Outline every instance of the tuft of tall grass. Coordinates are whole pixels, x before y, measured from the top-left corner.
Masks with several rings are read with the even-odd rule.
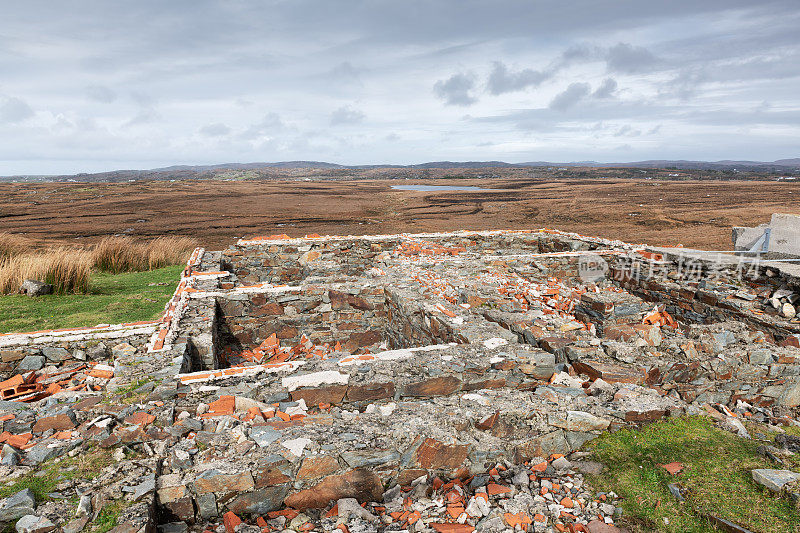
[[[84,250],[65,248],[61,247],[43,252],[26,253],[10,256],[0,260],[0,293],[8,294],[17,292],[25,279],[33,279],[53,285],[53,290],[56,294],[79,293],[86,293],[89,289],[92,266],[92,254]]]
[[[107,237],[101,240],[94,248],[94,265],[97,269],[113,273],[150,270],[185,262],[196,245],[196,241],[188,237],[165,236],[149,241],[137,241],[129,237]]]
[[[0,232],[0,260],[23,253],[31,247],[31,242],[27,238],[14,234],[6,232]]]
[[[191,237],[165,236],[154,239],[148,243],[148,262],[150,270],[157,269],[167,266],[183,264],[188,260],[191,254],[197,246],[197,241]]]

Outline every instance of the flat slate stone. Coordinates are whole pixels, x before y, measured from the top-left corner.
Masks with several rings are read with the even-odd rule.
[[[254,440],[260,447],[265,447],[277,440],[282,436],[281,432],[270,427],[266,426],[254,426],[250,431],[250,438]]]
[[[780,492],[784,486],[795,481],[800,480],[800,474],[794,472],[789,470],[755,469],[751,471],[751,473],[754,481],[759,484],[775,492]]]

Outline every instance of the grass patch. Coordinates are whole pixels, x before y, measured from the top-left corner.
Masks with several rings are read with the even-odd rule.
[[[800,531],[800,514],[786,498],[772,495],[752,481],[750,470],[756,468],[780,468],[756,453],[760,441],[744,439],[715,427],[708,417],[686,417],[666,420],[638,429],[626,429],[604,435],[589,445],[597,460],[606,465],[607,471],[591,480],[598,490],[612,490],[624,498],[622,504],[629,527],[636,531],[656,531],[680,533],[717,531],[703,518],[703,514],[712,513],[756,532]],[[668,492],[667,483],[675,483],[685,490],[686,502],[680,503]],[[658,465],[679,461],[686,466],[678,476],[672,476]]]
[[[105,533],[116,527],[121,511],[127,506],[121,501],[117,500],[113,502],[106,504],[99,513],[97,519],[91,524],[91,531],[94,533]]]
[[[48,494],[52,493],[60,482],[70,479],[92,479],[100,474],[103,469],[113,463],[112,450],[96,447],[84,453],[79,454],[74,457],[65,456],[59,461],[53,460],[43,464],[36,470],[14,480],[9,484],[0,488],[0,498],[5,498],[25,489],[30,489],[35,495],[37,502],[49,500]]]
[[[118,274],[92,273],[88,294],[50,295],[32,298],[22,295],[10,295],[0,296],[0,333],[29,331],[70,327],[91,326],[102,323],[120,323],[154,319],[160,316],[166,303],[173,294],[183,270],[183,266],[171,266],[150,271]]]

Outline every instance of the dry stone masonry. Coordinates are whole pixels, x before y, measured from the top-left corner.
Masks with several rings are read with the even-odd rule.
[[[118,513],[116,531],[208,531],[224,533],[283,531],[397,531],[463,533],[474,531],[614,532],[621,512],[616,494],[595,491],[583,476],[600,470],[582,450],[603,432],[686,414],[706,414],[745,437],[744,417],[776,425],[796,425],[800,394],[800,319],[783,313],[783,304],[798,302],[800,279],[769,263],[747,269],[684,259],[640,246],[548,230],[350,237],[274,236],[240,241],[224,251],[195,250],[160,321],[0,336],[2,475],[11,481],[56,466],[55,492],[44,502],[26,488],[0,503],[0,520],[22,531],[81,531],[104,513]],[[112,458],[91,480],[68,475],[75,458],[90,452]],[[754,482],[779,484],[797,474],[753,471]]]

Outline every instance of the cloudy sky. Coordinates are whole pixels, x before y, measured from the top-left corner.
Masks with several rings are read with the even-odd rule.
[[[295,160],[320,160],[350,164],[423,162],[436,160],[573,161],[628,161],[646,159],[776,159],[800,156],[800,2],[796,0],[538,0],[241,0],[46,1],[5,2],[0,17],[0,175],[79,172],[186,164]]]

